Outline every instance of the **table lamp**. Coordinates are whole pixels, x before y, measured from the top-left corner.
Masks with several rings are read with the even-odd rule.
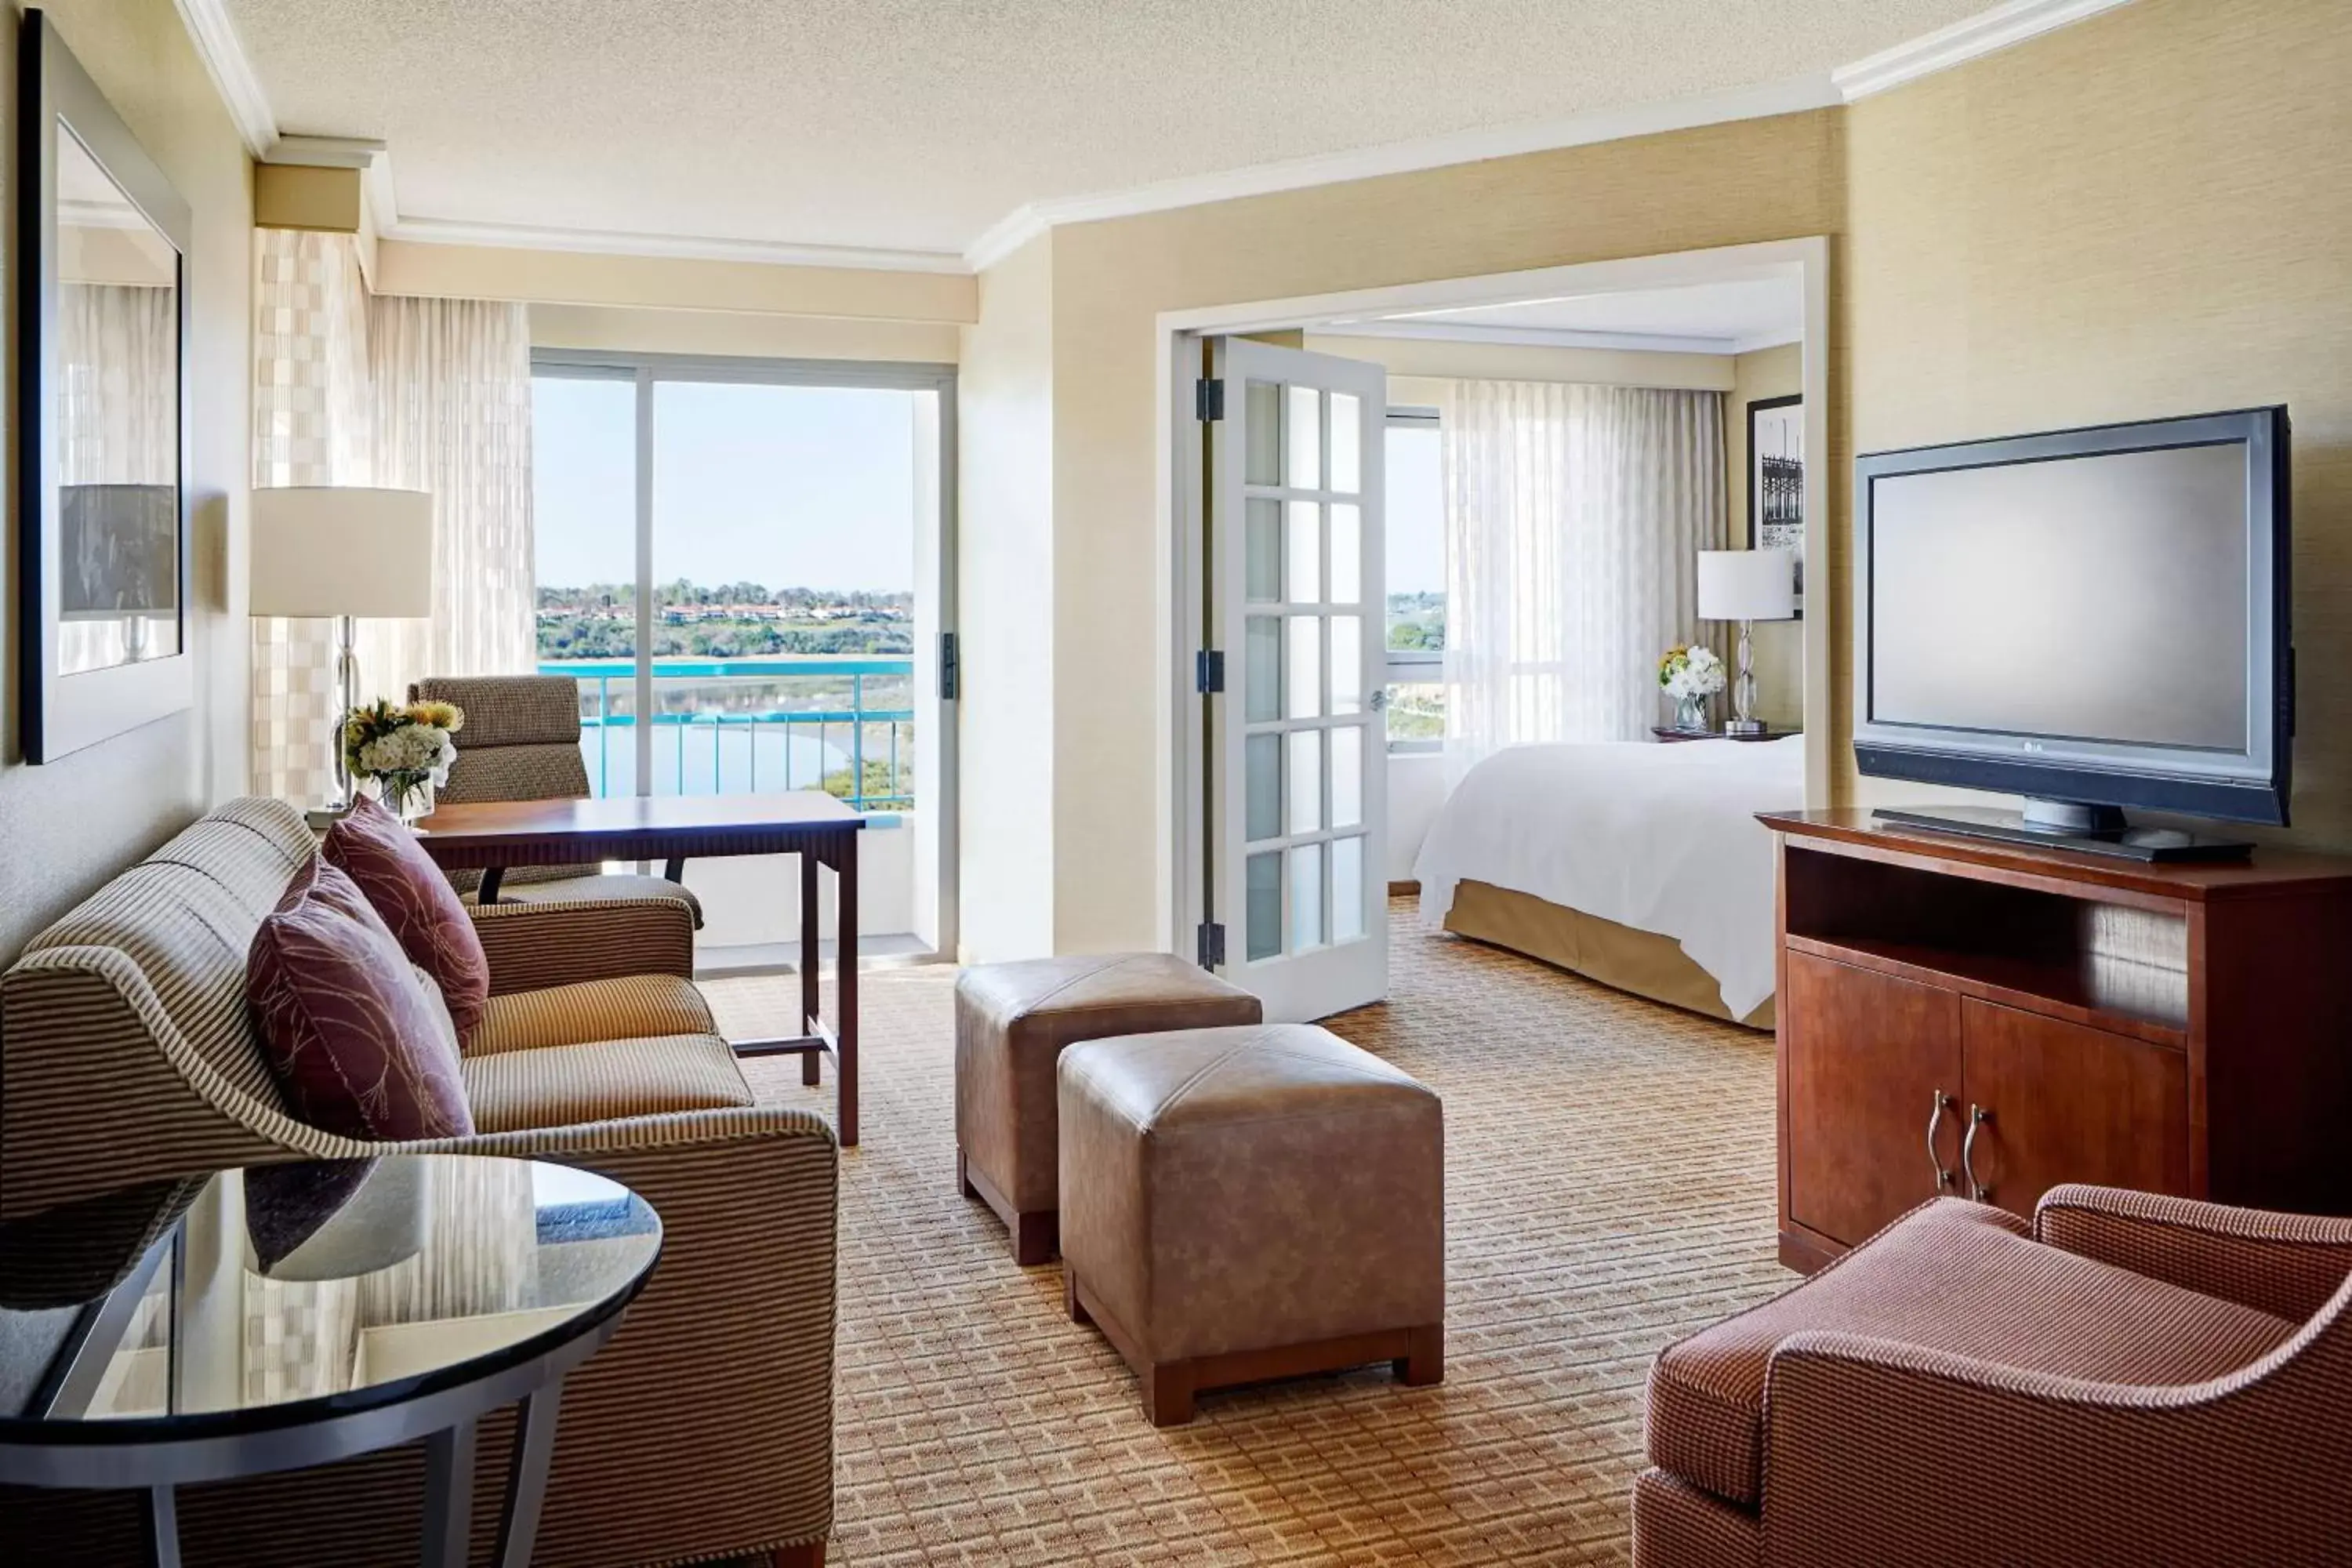
[[[418,490],[350,487],[286,487],[253,491],[249,614],[256,616],[331,617],[337,620],[337,710],[331,745],[336,812],[349,808],[352,798],[352,780],[341,743],[341,720],[360,700],[355,644],[356,618],[428,618],[433,611],[433,510],[431,495]]]
[[[1765,731],[1765,723],[1754,717],[1756,684],[1752,671],[1751,625],[1757,620],[1788,620],[1796,616],[1793,552],[1769,549],[1748,551],[1702,551],[1697,553],[1697,614],[1702,620],[1738,621],[1737,675],[1733,689],[1734,717],[1725,724],[1727,734],[1754,734]]]

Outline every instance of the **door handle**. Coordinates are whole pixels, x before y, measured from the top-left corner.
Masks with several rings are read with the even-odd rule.
[[[1992,1190],[1979,1181],[1973,1168],[1973,1148],[1980,1129],[1993,1121],[1993,1113],[1990,1109],[1976,1105],[1970,1105],[1970,1122],[1963,1142],[1962,1168],[1969,1184],[1971,1197],[1976,1201],[1989,1203],[1992,1201]]]
[[[1938,1088],[1934,1090],[1932,1114],[1927,1129],[1926,1140],[1931,1163],[1936,1172],[1938,1193],[1955,1186],[1954,1172],[1941,1165],[1937,1145],[1942,1118],[1947,1109],[1957,1109],[1957,1101]]]

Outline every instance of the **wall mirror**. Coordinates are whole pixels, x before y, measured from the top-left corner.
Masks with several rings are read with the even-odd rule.
[[[20,538],[20,740],[26,762],[45,763],[188,707],[193,700],[184,380],[189,208],[38,12],[26,14],[20,63],[19,386],[22,424]]]

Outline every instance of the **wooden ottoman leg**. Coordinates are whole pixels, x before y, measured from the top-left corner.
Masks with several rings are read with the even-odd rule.
[[[1392,1363],[1392,1372],[1398,1381],[1409,1386],[1424,1386],[1442,1383],[1444,1376],[1444,1329],[1442,1324],[1420,1326],[1408,1331],[1408,1354]]]
[[[1194,1416],[1194,1363],[1186,1361],[1153,1364],[1140,1373],[1145,1405],[1155,1428],[1190,1424]]]
[[[970,1180],[965,1152],[959,1146],[956,1152],[956,1174],[961,1195],[967,1199],[982,1199],[982,1194]]]
[[[1065,1300],[1066,1310],[1071,1321],[1076,1323],[1087,1324],[1093,1321],[1081,1301],[1076,1274],[1065,1265]]]
[[[1056,1255],[1058,1240],[1058,1214],[1055,1211],[1015,1213],[1012,1226],[1016,1263],[1024,1268],[1049,1263]]]

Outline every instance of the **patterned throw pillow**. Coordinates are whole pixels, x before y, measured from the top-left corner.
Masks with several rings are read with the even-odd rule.
[[[446,877],[418,845],[415,833],[375,801],[362,796],[349,815],[328,829],[322,848],[326,860],[347,873],[388,927],[410,960],[435,978],[461,1041],[469,1039],[487,1005],[489,975],[487,956],[472,921]]]
[[[257,931],[249,953],[246,993],[275,1074],[292,1114],[325,1131],[370,1140],[412,1140],[472,1133],[474,1126],[462,1087],[456,1047],[396,942],[346,875],[316,858],[300,872]]]

